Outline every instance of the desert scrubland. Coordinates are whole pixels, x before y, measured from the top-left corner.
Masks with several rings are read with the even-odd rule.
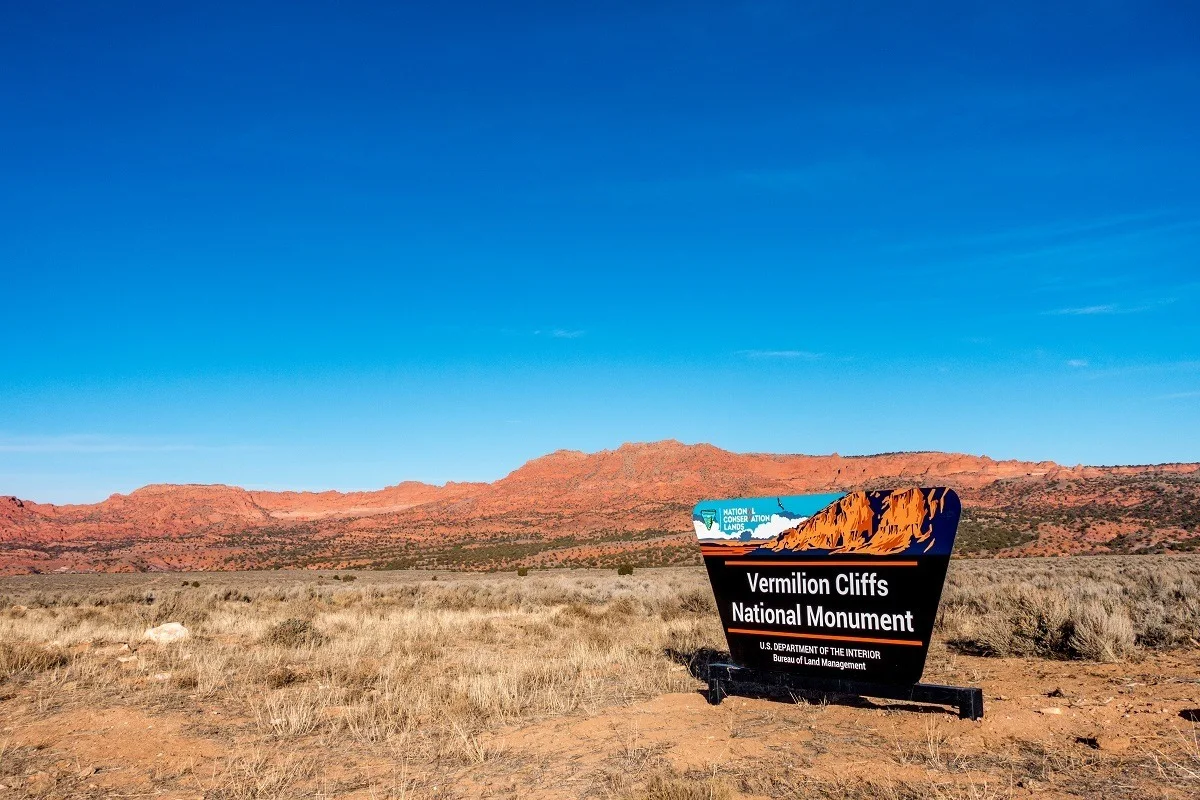
[[[981,722],[961,721],[950,709],[850,698],[821,702],[734,697],[715,708],[706,704],[693,671],[708,652],[725,647],[706,577],[700,568],[540,571],[528,573],[293,572],[22,576],[0,579],[0,797],[354,798],[567,797],[680,799],[762,797],[866,798],[1191,797],[1200,793],[1200,648],[1200,556],[1109,556],[1066,559],[964,560],[953,562],[925,680],[983,686],[987,714]],[[191,632],[185,641],[160,645],[142,639],[148,626],[179,621]]]

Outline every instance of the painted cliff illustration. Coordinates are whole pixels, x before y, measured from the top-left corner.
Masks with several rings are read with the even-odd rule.
[[[888,555],[910,552],[930,552],[937,544],[938,528],[945,528],[950,538],[954,534],[960,509],[956,493],[944,488],[911,488],[902,490],[864,491],[852,492],[798,525],[761,544],[759,550],[779,552],[822,550],[835,554],[844,553]],[[951,524],[943,527],[939,515]]]
[[[885,490],[857,491],[842,495],[811,495],[780,498],[748,498],[700,503],[696,508],[694,520],[703,555],[731,555],[752,553],[763,555],[808,552],[827,554],[891,555],[948,554],[952,547],[960,512],[958,496],[951,490],[942,487],[912,488]]]

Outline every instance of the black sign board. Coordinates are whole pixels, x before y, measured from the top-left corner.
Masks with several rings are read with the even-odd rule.
[[[960,514],[959,498],[951,489],[915,488],[831,494],[707,501],[696,505],[693,519],[734,663],[743,668],[817,678],[912,687],[921,677]]]

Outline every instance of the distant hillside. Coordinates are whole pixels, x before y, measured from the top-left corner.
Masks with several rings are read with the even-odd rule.
[[[94,504],[54,506],[0,496],[0,573],[273,568],[301,566],[328,568],[436,567],[481,569],[526,566],[699,563],[690,516],[692,505],[705,498],[945,485],[958,490],[965,509],[956,552],[1011,556],[1119,552],[1191,551],[1200,546],[1200,463],[1126,467],[1063,467],[1051,462],[997,461],[981,456],[928,452],[849,457],[731,453],[709,445],[663,441],[592,453],[562,450],[533,460],[495,483],[451,483],[441,487],[411,481],[372,492],[261,492],[221,485],[153,485]]]

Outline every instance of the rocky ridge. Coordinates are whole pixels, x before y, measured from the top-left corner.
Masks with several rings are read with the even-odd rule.
[[[0,496],[0,572],[99,571],[266,568],[275,566],[508,568],[515,566],[692,563],[699,559],[689,518],[694,503],[710,498],[945,485],[957,489],[964,502],[964,519],[958,549],[1008,555],[1192,549],[1200,545],[1200,464],[1180,464],[1133,467],[1064,467],[1049,461],[1029,462],[938,452],[891,453],[871,456],[738,454],[709,445],[665,442],[631,444],[593,454],[563,450],[535,459],[494,483],[402,483],[373,492],[267,492],[222,485],[152,485],[90,505],[53,505]]]

